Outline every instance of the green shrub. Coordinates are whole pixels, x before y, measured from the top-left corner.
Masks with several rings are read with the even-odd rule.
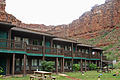
[[[79,71],[80,69],[80,64],[73,64],[73,71]]]
[[[88,66],[90,70],[96,70],[97,69],[97,65],[92,63],[93,64],[89,64]]]
[[[119,62],[115,64],[112,66],[116,69],[120,69],[120,62]]]
[[[51,72],[56,69],[54,67],[55,65],[56,64],[52,61],[41,61],[41,65],[40,70]]]
[[[0,73],[3,73],[4,72],[2,67],[0,65]]]

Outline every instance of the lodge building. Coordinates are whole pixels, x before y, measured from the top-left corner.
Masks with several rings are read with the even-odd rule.
[[[96,65],[99,67],[103,66],[102,65],[102,60],[106,60],[106,56],[103,56],[102,52],[104,51],[100,48],[97,48],[90,45],[86,45],[78,42],[74,40],[57,37],[51,34],[45,33],[27,29],[25,28],[16,27],[16,26],[6,22],[0,22],[0,66],[4,68],[4,73],[1,73],[5,75],[10,75],[21,74],[26,75],[27,73],[31,73],[37,69],[41,66],[41,62],[42,60],[51,61],[55,61],[55,71],[56,73],[60,72],[71,71],[73,70],[72,65],[76,63],[80,63],[80,72],[89,70],[88,65],[90,63],[98,64]]]

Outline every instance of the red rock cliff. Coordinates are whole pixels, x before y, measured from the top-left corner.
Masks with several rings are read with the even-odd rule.
[[[105,4],[100,5],[96,5],[90,10],[92,11],[85,12],[81,17],[80,15],[79,19],[75,20],[71,23],[67,25],[50,26],[47,26],[43,24],[27,24],[23,23],[19,20],[17,19],[12,15],[5,12],[5,8],[6,4],[5,5],[5,0],[0,0],[0,21],[4,21],[11,22],[11,23],[21,27],[24,27],[36,30],[52,33],[58,36],[65,37],[81,38],[90,39],[88,38],[93,38],[99,35],[102,35],[98,33],[104,29],[109,30],[110,30],[116,25],[120,23],[120,0],[106,0]]]

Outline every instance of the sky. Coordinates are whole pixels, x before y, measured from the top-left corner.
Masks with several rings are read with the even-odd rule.
[[[98,5],[105,3],[105,0],[6,0],[6,11],[11,14],[12,14],[18,19],[25,23],[26,23],[30,24],[28,23],[40,24],[51,25],[55,25],[68,24],[72,22],[74,20],[79,18],[84,12],[89,11],[90,11],[92,7],[96,4],[100,4]]]

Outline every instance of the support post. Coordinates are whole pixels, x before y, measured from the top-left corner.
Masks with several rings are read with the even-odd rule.
[[[43,59],[41,60],[45,60],[45,36],[43,36]]]
[[[64,73],[64,58],[63,56],[62,65],[62,69],[63,71],[62,72]]]
[[[80,67],[81,71],[82,73],[83,71],[83,62],[81,58],[81,66],[80,64],[81,68]]]
[[[97,64],[97,59],[96,61],[96,66]]]
[[[31,71],[32,61],[30,57],[29,59],[29,63],[28,61],[29,67],[29,71],[31,74]]]
[[[100,57],[101,55],[101,66],[100,67],[102,71],[102,51]]]
[[[56,74],[58,74],[58,57],[56,57]]]
[[[60,70],[61,74],[63,70],[62,65],[63,65],[62,62],[63,64],[62,59],[61,57],[60,62]]]
[[[8,46],[10,50],[11,48],[11,28],[8,32]]]
[[[101,61],[99,61],[99,67],[101,70]]]
[[[87,65],[86,67],[87,63],[85,59],[85,73],[87,70]]]
[[[71,48],[72,52],[72,63],[71,68],[72,66],[72,72],[73,70],[73,59],[74,55],[73,46],[73,42],[72,45],[72,50]]]
[[[72,59],[72,72],[73,70],[73,57]]]
[[[24,67],[23,72],[23,76],[26,76],[26,54],[24,54]]]
[[[12,76],[14,76],[15,72],[15,53],[13,53],[12,65]]]
[[[7,68],[6,72],[6,75],[10,75],[10,56],[8,56],[7,59],[7,63],[6,70]]]

